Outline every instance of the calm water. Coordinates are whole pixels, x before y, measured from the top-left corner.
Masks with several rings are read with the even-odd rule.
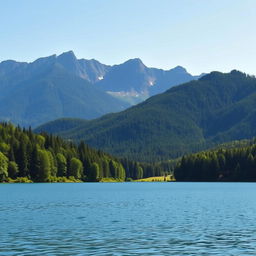
[[[252,183],[123,183],[95,184],[0,184],[0,255],[115,255],[173,255],[177,256],[186,255],[240,255],[256,255],[256,184]]]

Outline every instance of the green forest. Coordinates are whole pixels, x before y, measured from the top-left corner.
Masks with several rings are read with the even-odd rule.
[[[21,128],[8,123],[0,123],[0,182],[82,182],[115,181],[130,181],[150,177],[167,175],[173,173],[177,181],[256,181],[256,140],[247,140],[235,141],[223,144],[211,150],[183,156],[181,159],[155,163],[143,163],[130,160],[126,158],[117,158],[98,150],[92,149],[83,142],[76,144],[56,136],[45,133],[36,134],[30,129]]]
[[[174,170],[174,174],[177,181],[234,181],[232,182],[241,181],[256,181],[256,139],[252,139],[249,144],[246,141],[241,141],[240,147],[236,142],[237,147],[231,148],[225,148],[225,147],[214,150],[209,151],[205,151],[194,154],[183,156],[181,160]],[[245,146],[241,146],[241,145],[248,144]]]
[[[89,147],[83,142],[76,144],[64,140],[57,136],[49,135],[47,133],[37,134],[33,133],[31,129],[20,128],[8,123],[0,123],[0,182],[52,182],[85,181],[95,182],[96,181],[111,180],[122,181],[135,179],[139,179],[151,176],[160,176],[171,170],[169,164],[148,164],[140,163],[126,159],[118,159],[107,154],[99,150],[95,150]]]

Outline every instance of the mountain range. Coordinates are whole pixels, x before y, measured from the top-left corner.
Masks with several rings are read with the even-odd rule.
[[[73,53],[69,52],[58,56],[53,55],[49,57],[39,59],[31,63],[21,63],[13,61],[5,61],[0,64],[0,119],[4,121],[9,121],[22,126],[35,126],[53,119],[64,117],[73,117],[90,119],[95,118],[107,113],[119,111],[126,108],[130,105],[119,100],[92,85],[88,80],[95,80],[97,75],[102,75],[107,67],[100,65],[94,60],[90,62],[84,61],[77,61]],[[82,66],[87,68],[82,70]]]
[[[69,51],[58,56],[54,55],[38,59],[32,63],[20,62],[9,60],[0,63],[0,120],[5,121],[9,121],[22,126],[35,126],[54,119],[68,117],[90,119],[96,118],[108,113],[118,112],[145,99],[151,95],[161,92],[179,83],[189,81],[197,78],[187,73],[185,69],[180,66],[168,71],[146,67],[140,59],[133,59],[119,65],[112,66],[103,64],[96,60],[77,59],[73,52]]]
[[[234,140],[250,138],[256,135],[256,78],[235,70],[229,73],[213,72],[196,80],[174,87],[163,93],[152,97],[139,104],[119,113],[109,114],[97,119],[90,121],[67,119],[57,120],[46,124],[38,128],[36,131],[48,131],[73,140],[79,140],[83,139],[90,145],[118,156],[124,156],[142,161],[155,161],[178,157],[186,153],[193,152],[208,148],[221,143]]]

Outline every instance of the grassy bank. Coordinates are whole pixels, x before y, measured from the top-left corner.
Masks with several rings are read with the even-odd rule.
[[[133,181],[137,182],[164,182],[175,181],[174,177],[171,175],[167,175],[169,176],[158,176],[145,178],[136,180]]]
[[[124,181],[120,179],[108,178],[103,178],[98,182],[104,182],[102,183],[111,182],[124,182]]]
[[[82,182],[82,181],[71,176],[72,177],[67,178],[65,177],[50,177],[49,180],[45,181],[48,183],[73,183]],[[19,177],[15,179],[8,178],[6,181],[6,183],[34,183],[34,182],[26,177]]]

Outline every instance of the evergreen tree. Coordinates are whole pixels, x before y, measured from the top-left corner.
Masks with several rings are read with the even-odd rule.
[[[17,166],[16,162],[12,161],[9,161],[8,168],[8,174],[10,178],[15,179],[16,179],[19,171],[18,168],[18,164]]]
[[[64,155],[60,153],[58,153],[56,157],[57,163],[57,176],[59,177],[63,177],[67,176],[67,161]]]
[[[47,182],[49,180],[51,173],[51,165],[48,152],[45,150],[39,150],[38,152],[39,166],[38,181],[43,182]]]
[[[22,177],[27,177],[29,176],[28,161],[28,157],[26,149],[26,145],[24,141],[22,141],[21,140],[20,145],[18,152],[17,158],[17,162],[19,166],[19,176]]]
[[[82,162],[78,159],[74,157],[71,160],[70,166],[70,170],[69,174],[77,179],[81,179],[82,178],[83,170],[83,166]]]
[[[6,180],[8,176],[8,159],[1,151],[0,154],[0,182],[2,182]]]
[[[143,177],[143,170],[141,166],[138,166],[137,169],[137,179],[142,179]]]
[[[91,174],[90,181],[98,181],[99,179],[99,171],[100,173],[99,169],[99,165],[95,162],[91,165]]]
[[[37,145],[34,145],[34,147],[31,153],[31,164],[30,175],[32,180],[39,180],[40,178],[39,179],[40,167],[41,169],[40,165],[40,161],[38,152],[39,150]]]

